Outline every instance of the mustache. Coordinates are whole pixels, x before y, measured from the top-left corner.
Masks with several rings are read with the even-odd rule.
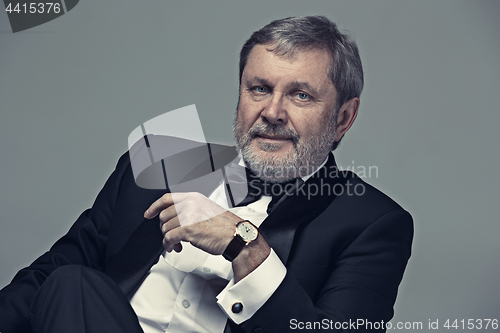
[[[248,134],[252,140],[253,139],[258,136],[264,135],[268,135],[275,136],[282,138],[291,139],[294,144],[299,141],[300,137],[296,132],[282,125],[279,125],[267,123],[261,123],[253,125],[249,130]]]

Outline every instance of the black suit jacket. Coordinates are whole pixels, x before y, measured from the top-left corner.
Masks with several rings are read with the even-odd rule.
[[[240,325],[230,324],[233,331],[256,332],[284,332],[301,323],[318,322],[334,326],[335,322],[346,323],[361,319],[372,322],[387,322],[392,316],[398,287],[410,255],[413,230],[412,217],[391,199],[350,172],[338,172],[332,155],[329,160],[318,173],[304,184],[301,191],[283,201],[263,223],[260,228],[269,243],[287,267],[286,277],[274,294],[253,317]],[[62,265],[79,264],[110,273],[126,293],[131,293],[158,258],[159,252],[151,255],[131,271],[120,263],[117,254],[130,246],[131,236],[144,219],[143,212],[166,191],[142,189],[135,184],[129,158],[125,153],[92,206],[79,217],[67,234],[54,244],[52,248],[29,266],[18,272],[11,284],[0,291],[0,332],[29,332],[29,307],[36,293],[49,274]],[[161,251],[161,242],[155,251]],[[121,279],[120,269],[126,277]],[[146,221],[156,225],[156,221]],[[364,330],[359,326],[357,332]],[[153,237],[157,243],[159,238]]]

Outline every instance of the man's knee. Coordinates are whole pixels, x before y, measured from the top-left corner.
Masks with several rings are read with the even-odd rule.
[[[86,298],[92,297],[93,295],[106,294],[115,289],[119,290],[118,287],[113,285],[109,278],[103,273],[88,267],[80,265],[66,265],[58,268],[50,274],[42,285],[35,298],[32,306],[32,310],[37,308],[42,309],[58,305],[59,306],[68,302],[72,303],[75,302],[79,304]]]
[[[103,273],[89,267],[78,265],[67,265],[54,270],[47,279],[40,289],[31,307],[31,323],[34,331],[45,332],[73,332],[77,333],[90,332],[142,332],[136,316],[128,301],[114,281]],[[112,315],[102,317],[102,313],[111,313]]]
[[[98,275],[98,272],[90,268],[84,266],[78,265],[67,265],[58,268],[51,273],[46,280],[42,287],[47,286],[53,286],[57,285],[59,289],[65,286],[76,286],[81,284],[83,280],[90,278],[93,276]]]
[[[68,293],[80,293],[89,288],[109,288],[112,283],[109,278],[103,273],[88,267],[80,265],[66,265],[58,268],[51,273],[41,287],[41,292],[45,291],[51,294]]]
[[[61,283],[65,283],[73,281],[76,278],[74,277],[78,278],[81,276],[82,272],[82,267],[84,266],[78,265],[67,265],[58,268],[51,273],[47,279],[46,282],[52,283],[55,282]]]

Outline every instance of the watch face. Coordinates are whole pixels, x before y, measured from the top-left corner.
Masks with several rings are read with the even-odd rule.
[[[252,241],[256,239],[258,235],[258,231],[257,230],[253,225],[248,222],[242,222],[237,225],[237,229],[238,233],[243,240],[248,242]]]

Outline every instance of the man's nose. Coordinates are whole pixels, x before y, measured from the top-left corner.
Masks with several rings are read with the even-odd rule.
[[[270,100],[262,112],[261,115],[262,118],[270,123],[275,124],[286,124],[288,120],[287,116],[287,112],[284,107],[284,94],[280,93],[275,93]]]

